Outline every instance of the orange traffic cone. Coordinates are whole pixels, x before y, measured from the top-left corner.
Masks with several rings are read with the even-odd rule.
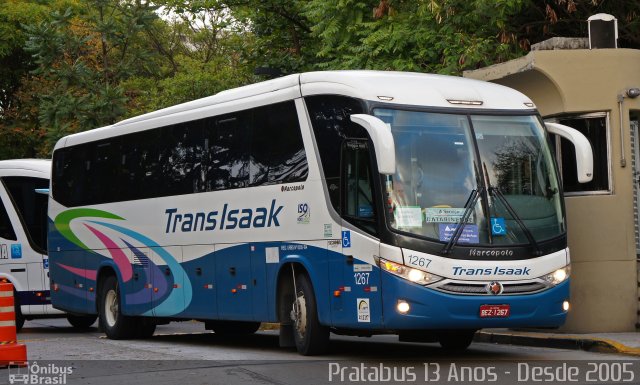
[[[17,343],[17,338],[15,322],[14,289],[12,283],[0,283],[0,367],[5,367],[9,365],[25,365],[27,360],[27,353],[25,345]]]

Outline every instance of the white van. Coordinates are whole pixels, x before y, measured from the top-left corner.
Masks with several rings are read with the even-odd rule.
[[[60,317],[66,314],[51,307],[49,284],[49,262],[47,252],[47,228],[48,224],[47,209],[51,161],[39,159],[0,160],[0,280],[12,283],[15,289],[16,317],[16,329],[21,330],[25,320],[37,318]],[[95,317],[87,317],[67,315],[70,323],[75,327],[85,328],[95,323]]]

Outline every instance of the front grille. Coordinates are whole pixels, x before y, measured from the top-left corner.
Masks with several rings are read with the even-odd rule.
[[[434,288],[444,292],[468,295],[494,295],[492,294],[488,294],[486,288],[488,282],[449,282]],[[501,295],[529,294],[538,292],[546,289],[548,286],[541,282],[512,283],[506,282],[503,285],[503,290]]]
[[[475,295],[487,294],[486,290],[485,288],[486,284],[469,284],[455,283],[451,282],[437,288],[440,290],[460,294],[477,294]]]
[[[503,284],[504,287],[503,294],[527,294],[536,292],[541,291],[547,288],[546,284],[539,282],[529,282],[531,283],[509,284]]]

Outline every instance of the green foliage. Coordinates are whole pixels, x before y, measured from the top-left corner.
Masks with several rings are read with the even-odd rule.
[[[246,84],[250,81],[249,72],[240,66],[233,66],[218,59],[204,63],[188,56],[179,55],[174,59],[180,71],[173,76],[157,81],[147,78],[132,78],[121,85],[128,90],[133,97],[127,116],[135,116],[145,112],[158,109],[212,95],[221,91]]]
[[[6,0],[0,3],[0,159],[22,155],[31,157],[42,154],[42,131],[39,126],[33,95],[39,90],[30,73],[35,67],[32,59],[24,48],[27,37],[26,26],[35,23],[50,19],[51,12],[75,6],[76,0]]]
[[[40,90],[38,118],[41,125],[47,129],[46,144],[49,149],[61,136],[113,123],[125,114],[127,100],[121,82],[133,76],[148,75],[155,53],[151,45],[147,44],[145,32],[158,18],[153,7],[136,2],[101,0],[85,0],[88,6],[85,13],[69,8],[62,12],[53,12],[51,19],[26,27],[29,38],[24,49],[31,54],[36,67],[32,73],[47,80],[48,88]]]
[[[253,36],[246,32],[245,25],[232,18],[226,6],[211,0],[179,1],[170,0],[162,2],[165,10],[165,18],[162,31],[157,30],[158,34],[154,40],[165,42],[161,50],[166,53],[165,68],[169,70],[166,75],[153,80],[147,77],[133,77],[122,84],[131,97],[127,116],[131,116],[212,95],[220,91],[249,83],[255,80],[251,75],[253,67],[246,59],[245,53],[253,49]]]
[[[320,64],[320,68],[359,68],[430,72],[456,74],[465,69],[489,64],[514,57],[522,53],[519,49],[498,38],[510,18],[522,9],[524,0],[474,0],[470,1],[454,0],[429,1],[327,0],[311,0],[307,6],[307,15],[313,22],[312,34],[322,41],[318,56],[325,60]]]

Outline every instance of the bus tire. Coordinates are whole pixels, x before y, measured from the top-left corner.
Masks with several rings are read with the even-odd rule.
[[[21,311],[21,307],[18,301],[17,296],[15,290],[14,292],[14,304],[15,322],[16,332],[19,332],[22,328],[23,327],[25,322],[25,318]]]
[[[155,331],[156,327],[156,323],[152,319],[145,317],[139,317],[136,321],[136,325],[135,338],[140,339],[146,339],[152,337]]]
[[[306,274],[298,274],[296,277],[296,294],[291,307],[291,317],[293,322],[294,338],[297,351],[301,354],[306,356],[322,354],[328,349],[329,341],[329,328],[320,324],[318,317],[316,301],[312,285]]]
[[[207,321],[207,327],[214,331],[215,334],[224,335],[248,335],[253,334],[258,331],[261,324],[260,322],[229,321]]]
[[[475,330],[452,330],[441,333],[439,337],[439,342],[442,348],[452,351],[462,351],[468,348],[472,342],[475,334]]]
[[[84,330],[90,328],[95,322],[97,318],[97,315],[77,315],[67,314],[67,319],[70,324],[75,328]]]
[[[107,276],[101,286],[98,309],[100,322],[101,327],[108,338],[117,340],[122,339],[133,339],[137,330],[136,318],[126,316],[120,311],[121,307],[120,292],[118,286],[117,280],[115,276]]]

